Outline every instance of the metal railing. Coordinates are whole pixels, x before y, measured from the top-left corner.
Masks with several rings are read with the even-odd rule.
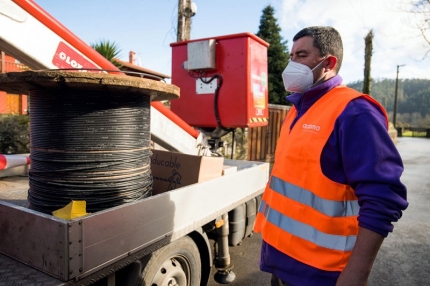
[[[267,126],[262,127],[258,127],[248,128],[248,153],[247,160],[255,161],[259,161],[274,162],[274,155],[276,147],[282,124],[287,114],[290,109],[290,106],[281,105],[269,104],[269,122]]]
[[[398,137],[404,137],[408,136],[405,134],[407,134],[412,137],[417,137],[430,138],[430,128],[418,127],[399,127],[397,128],[396,128],[398,133]],[[409,134],[407,133],[411,133],[411,135]]]

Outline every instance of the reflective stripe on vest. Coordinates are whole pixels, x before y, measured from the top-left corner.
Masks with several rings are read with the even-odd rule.
[[[320,231],[310,226],[292,219],[273,209],[262,200],[260,207],[260,212],[263,214],[267,221],[288,232],[296,236],[311,242],[319,246],[331,249],[342,251],[351,251],[355,244],[357,236],[346,236],[327,234]]]
[[[274,176],[272,176],[270,184],[270,188],[286,197],[290,198],[298,202],[309,206],[328,216],[333,217],[339,217],[354,216],[358,215],[359,209],[358,200],[334,201],[321,198],[309,191],[284,181]]]

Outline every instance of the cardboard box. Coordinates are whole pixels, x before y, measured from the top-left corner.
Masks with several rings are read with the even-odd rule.
[[[153,195],[176,189],[184,186],[205,181],[222,176],[224,159],[223,157],[218,157],[196,156],[179,153],[156,150],[152,150],[151,165],[151,170],[153,178]]]

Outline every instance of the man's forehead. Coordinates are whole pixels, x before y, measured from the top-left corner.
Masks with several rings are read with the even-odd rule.
[[[292,51],[292,53],[296,53],[303,52],[305,53],[318,52],[318,50],[313,44],[313,38],[310,36],[306,36],[296,40],[293,44]]]

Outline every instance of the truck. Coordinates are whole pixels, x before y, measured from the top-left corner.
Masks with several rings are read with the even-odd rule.
[[[215,281],[226,285],[234,280],[233,264],[230,260],[229,248],[240,244],[242,240],[251,235],[261,195],[269,178],[269,163],[224,159],[223,165],[236,171],[202,182],[195,183],[70,219],[64,219],[30,208],[26,199],[29,193],[28,172],[33,168],[27,154],[17,155],[0,155],[0,167],[1,186],[0,191],[0,284],[12,285],[207,285],[212,267],[216,267]],[[31,103],[32,89],[36,84],[34,77],[42,77],[46,85],[51,86],[53,81],[72,86],[74,79],[91,78],[84,88],[102,84],[104,89],[121,90],[115,83],[117,78],[124,79],[128,77],[63,26],[35,3],[29,0],[0,0],[0,26],[8,28],[0,30],[0,48],[34,70],[42,71],[7,74],[0,77],[0,90],[28,90]],[[151,90],[150,125],[150,138],[155,148],[195,156],[213,156],[220,145],[220,135],[230,131],[235,124],[220,124],[220,118],[216,117],[217,127],[191,126],[157,100],[168,98],[179,91],[175,86],[152,79],[143,78],[130,78],[127,90]],[[267,124],[267,117],[261,97],[267,97],[267,90],[253,94],[257,108],[254,115],[248,115],[246,121]],[[211,53],[209,65],[213,64],[214,42],[235,38],[231,36],[192,42],[203,47],[204,54]],[[250,34],[240,34],[239,38],[244,39],[265,45],[264,41]],[[71,74],[70,69],[74,69],[71,81],[58,80],[58,73]],[[214,97],[218,92],[223,78],[218,77],[217,88],[206,88]],[[214,78],[198,78],[198,85],[210,84]],[[264,54],[264,50],[258,48],[251,53]],[[33,136],[38,135],[36,130],[31,130]],[[202,53],[198,46],[197,54]]]

